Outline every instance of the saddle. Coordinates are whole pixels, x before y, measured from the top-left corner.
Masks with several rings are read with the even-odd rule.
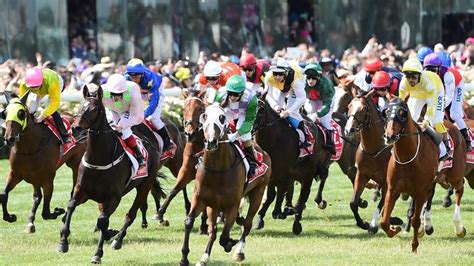
[[[51,131],[54,134],[61,144],[62,149],[62,153],[60,154],[64,155],[67,154],[70,150],[76,146],[76,142],[77,142],[72,133],[72,128],[70,122],[66,119],[62,117],[63,124],[64,124],[69,136],[69,138],[72,140],[68,143],[64,144],[62,144],[62,139],[58,129],[57,128],[52,117],[46,118],[48,119],[43,120],[43,122]]]
[[[340,158],[342,153],[343,145],[342,133],[342,129],[340,125],[333,119],[331,119],[331,127],[333,140],[336,152],[336,154],[332,155],[331,158],[332,161],[338,161]],[[326,129],[318,122],[316,122],[316,125],[320,128],[323,133],[325,143],[327,143],[327,138],[328,138]]]
[[[160,145],[160,147],[163,147],[163,140],[159,134],[158,133],[157,134],[158,130],[149,119],[145,119],[143,123],[143,124],[147,126],[150,131],[153,132],[154,135],[156,139]],[[173,158],[175,155],[177,149],[177,145],[175,144],[171,138],[170,137],[171,147],[169,150],[165,151],[163,151],[163,153],[160,159],[160,161],[162,161],[169,158]]]
[[[257,162],[257,166],[255,170],[255,175],[253,176],[249,176],[248,173],[250,168],[249,163],[245,155],[244,150],[244,146],[242,141],[238,140],[238,141],[234,142],[234,144],[239,152],[240,155],[244,163],[246,171],[246,179],[245,184],[247,185],[251,183],[266,173],[269,167],[268,165],[263,162],[263,153],[258,151],[254,148],[254,158],[255,158]]]
[[[148,159],[149,155],[148,152],[142,142],[141,139],[134,135],[137,145],[139,148],[143,156],[145,164],[143,167],[139,168],[139,166],[138,162],[136,158],[136,155],[120,137],[118,138],[127,155],[132,163],[131,178],[130,176],[129,182],[141,178],[146,177],[148,174]]]

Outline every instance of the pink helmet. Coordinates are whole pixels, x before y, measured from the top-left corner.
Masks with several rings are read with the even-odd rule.
[[[43,75],[42,70],[38,67],[33,67],[35,68],[31,68],[26,71],[26,76],[25,78],[26,82],[25,83],[27,87],[37,87],[41,86],[42,83],[44,78]]]

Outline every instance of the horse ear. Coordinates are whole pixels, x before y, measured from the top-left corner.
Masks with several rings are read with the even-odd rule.
[[[189,89],[185,88],[183,88],[182,90],[181,88],[181,93],[184,99],[186,99],[190,94]]]
[[[403,100],[406,104],[409,98],[410,98],[410,94],[409,93],[404,97],[404,98]]]
[[[85,85],[83,87],[83,95],[84,99],[88,98],[90,96],[88,87],[89,86]]]
[[[386,97],[388,100],[389,101],[390,101],[395,98],[397,97],[395,95],[394,97],[391,93],[387,93],[386,96]]]
[[[98,87],[97,91],[96,96],[98,100],[102,101],[103,95],[103,90],[101,86],[98,86]]]
[[[27,92],[27,93],[20,98],[20,102],[24,105],[26,105],[27,100],[30,93],[29,89]]]

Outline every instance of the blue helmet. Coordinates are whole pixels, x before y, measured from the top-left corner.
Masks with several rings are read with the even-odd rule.
[[[429,54],[433,53],[433,50],[431,48],[424,46],[420,48],[419,48],[417,52],[417,58],[420,62],[424,62],[424,58]]]
[[[127,74],[143,74],[145,71],[145,66],[142,60],[141,60],[137,58],[132,58],[127,64],[126,70]]]
[[[447,68],[451,66],[451,59],[449,55],[446,51],[441,51],[436,53],[441,60],[441,66]]]

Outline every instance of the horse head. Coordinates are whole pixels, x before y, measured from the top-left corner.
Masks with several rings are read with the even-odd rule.
[[[20,140],[21,133],[28,128],[29,125],[34,124],[34,121],[29,113],[26,103],[29,93],[28,91],[22,98],[11,98],[9,95],[5,94],[8,104],[5,110],[3,110],[1,114],[2,118],[5,122],[5,144],[10,147]]]
[[[91,83],[84,85],[83,90],[83,96],[85,100],[84,104],[83,104],[79,115],[76,119],[74,123],[74,127],[79,127],[83,129],[88,129],[97,130],[100,125],[100,120],[106,120],[105,113],[105,109],[103,103],[102,104],[103,91],[101,87]]]
[[[272,125],[277,121],[281,120],[280,117],[276,111],[264,100],[258,99],[258,102],[256,118],[254,122],[254,125],[252,130],[253,132],[257,132],[258,130]]]
[[[223,141],[227,136],[227,130],[229,126],[229,122],[225,114],[225,112],[218,104],[214,104],[207,107],[205,112],[200,116],[200,122],[203,126],[204,135],[205,141],[205,146],[206,150],[210,151],[214,151],[218,149],[219,142]]]
[[[407,102],[409,95],[403,100],[395,97],[390,100],[388,107],[386,111],[387,116],[387,120],[384,137],[386,144],[390,145],[398,141],[404,132],[408,124],[411,119],[409,110]]]
[[[357,92],[357,86],[354,85],[352,80],[352,82],[348,82],[340,83],[336,88],[335,93],[335,97],[334,110],[339,113],[346,114],[348,111],[348,106],[352,99],[356,96]]]
[[[348,119],[345,128],[345,135],[348,137],[354,137],[354,135],[359,133],[362,129],[370,126],[370,118],[371,104],[369,103],[371,95],[370,93],[366,95],[359,95],[353,98],[348,105],[348,112],[347,110]]]
[[[194,142],[198,134],[202,127],[202,125],[200,122],[200,116],[204,113],[205,109],[203,100],[200,97],[191,96],[185,99],[183,111],[183,124],[185,137],[187,142]]]

